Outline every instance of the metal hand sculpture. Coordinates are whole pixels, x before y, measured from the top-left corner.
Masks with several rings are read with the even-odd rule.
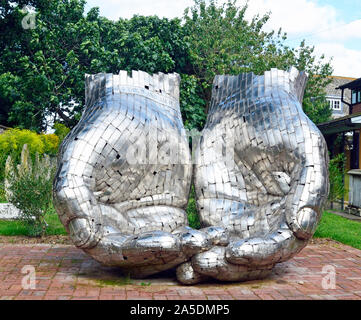
[[[104,264],[120,267],[134,277],[144,277],[177,266],[177,278],[184,284],[195,284],[209,277],[224,280],[246,280],[265,277],[276,263],[287,260],[301,250],[312,236],[320,216],[322,204],[328,193],[327,150],[324,140],[317,128],[303,113],[301,105],[306,76],[293,68],[289,73],[275,69],[262,76],[244,74],[240,76],[217,76],[214,83],[212,103],[206,127],[196,150],[195,181],[198,208],[202,224],[206,227],[200,231],[189,229],[185,211],[191,182],[192,168],[188,144],[179,109],[179,77],[175,74],[150,76],[143,72],[133,72],[130,78],[124,70],[119,75],[103,74],[86,77],[86,109],[81,120],[63,142],[59,155],[58,170],[54,184],[54,202],[60,218],[76,245]]]
[[[273,69],[262,76],[257,76],[251,73],[234,76],[217,76],[214,81],[211,106],[206,126],[196,151],[195,184],[199,213],[202,225],[210,227],[215,226],[212,231],[218,234],[218,244],[208,251],[197,254],[190,261],[178,267],[177,274],[179,281],[186,284],[194,284],[207,277],[228,281],[241,281],[261,278],[269,274],[274,264],[287,260],[304,248],[314,232],[321,215],[321,207],[328,194],[327,148],[323,137],[317,128],[303,112],[301,104],[307,76],[293,68],[289,72]]]
[[[62,222],[69,232],[76,246],[80,248],[105,265],[121,267],[135,277],[142,277],[168,269],[188,260],[191,255],[210,247],[204,234],[186,227],[188,222],[185,210],[188,200],[191,181],[192,169],[187,137],[182,123],[179,105],[179,76],[175,74],[158,74],[151,76],[144,72],[133,72],[130,78],[125,71],[121,71],[119,75],[101,74],[86,77],[86,109],[79,123],[66,138],[61,147],[58,164],[58,170],[54,184],[54,197],[56,208]]]

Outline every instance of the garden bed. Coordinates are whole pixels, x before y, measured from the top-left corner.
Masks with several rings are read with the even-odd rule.
[[[25,244],[60,244],[71,245],[73,244],[69,237],[66,235],[56,235],[54,236],[35,237],[19,236],[0,236],[0,243]]]

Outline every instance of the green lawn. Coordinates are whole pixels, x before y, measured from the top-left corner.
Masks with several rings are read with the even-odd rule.
[[[26,227],[22,222],[18,221],[8,221],[0,220],[0,235],[5,236],[28,236],[29,233]],[[45,219],[48,225],[47,232],[46,230],[46,235],[50,236],[57,235],[65,235],[67,234],[56,213],[53,209],[46,214]]]
[[[354,247],[361,250],[361,222],[356,221],[352,221],[329,212],[324,212],[323,216],[314,237],[317,238],[329,238],[350,246]]]

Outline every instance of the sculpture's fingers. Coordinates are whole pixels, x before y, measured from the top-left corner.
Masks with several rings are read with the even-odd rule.
[[[110,266],[116,266],[120,267],[134,277],[141,277],[156,273],[176,266],[186,261],[188,257],[181,251],[181,242],[179,238],[167,232],[160,231],[156,231],[144,233],[137,236],[133,235],[126,235],[119,233],[115,230],[111,230],[112,233],[105,235],[99,242],[96,247],[86,250],[87,253],[103,264]]]
[[[132,264],[140,265],[144,263],[158,263],[159,260],[167,264],[166,258],[169,254],[180,253],[181,251],[181,244],[178,238],[170,233],[162,231],[154,231],[138,235],[130,238],[125,241],[122,246],[122,252],[124,259]]]
[[[92,248],[102,236],[102,217],[101,210],[92,190],[95,183],[95,179],[93,175],[94,166],[89,159],[93,156],[93,147],[77,137],[78,133],[76,130],[70,134],[62,145],[59,157],[58,171],[54,183],[53,191],[54,205],[61,221],[74,239],[75,244],[81,248]]]
[[[201,231],[206,234],[209,240],[213,245],[222,246],[226,246],[229,244],[230,240],[230,235],[228,231],[225,228],[217,226],[212,226],[210,227],[204,228],[199,231]]]
[[[189,227],[181,227],[174,231],[173,233],[179,240],[181,244],[181,250],[186,256],[191,257],[197,253],[203,252],[211,248],[212,243],[207,233],[203,232],[199,230],[195,230]]]
[[[86,218],[78,218],[70,221],[68,225],[69,234],[75,245],[79,248],[83,248],[83,249],[95,247],[102,237],[101,225],[96,223],[95,220]]]
[[[122,248],[123,244],[128,240],[134,237],[133,235],[127,235],[121,234],[118,230],[114,230],[111,228],[107,227],[103,229],[108,231],[106,235],[99,241],[95,247],[83,250],[86,252],[96,260],[101,263],[108,266],[113,266],[122,265],[128,262],[123,258]]]
[[[226,247],[215,246],[210,250],[206,252],[195,255],[191,260],[194,271],[201,275],[211,277],[223,281],[244,281],[256,279],[260,279],[270,274],[272,269],[273,265],[264,266],[260,266],[256,268],[250,268],[247,266],[233,264],[227,261],[226,256]],[[182,282],[182,276],[178,279]]]
[[[226,248],[226,258],[228,262],[234,264],[253,267],[256,266],[266,266],[285,261],[292,257],[305,247],[308,241],[298,239],[288,227],[285,223],[277,231],[262,238],[254,238],[241,240],[233,242]]]
[[[206,251],[210,249],[212,245],[227,246],[229,243],[229,234],[227,230],[221,227],[214,226],[201,229],[202,230],[195,230],[187,226],[176,229],[172,234],[177,236],[181,242],[182,252],[186,254],[189,258],[196,254]]]
[[[226,244],[225,232],[224,228],[212,227],[201,230],[194,230],[189,227],[181,227],[171,234],[166,232],[158,231],[143,234],[136,237],[130,237],[121,244],[121,255],[117,256],[123,258],[123,270],[127,271],[132,277],[142,277],[172,268],[184,262],[196,254],[209,250],[214,242]],[[191,284],[200,282],[208,278],[195,272],[189,264],[183,264],[177,271],[178,277],[182,279],[182,283],[186,284]],[[119,265],[119,260],[114,264]],[[109,260],[114,263],[114,259]]]
[[[191,262],[185,262],[178,267],[176,271],[177,280],[181,283],[187,285],[191,285],[200,283],[205,281],[210,278],[197,272],[194,269]]]
[[[153,231],[130,238],[125,241],[122,246],[122,254],[125,261],[123,269],[129,273],[132,277],[140,278],[166,270],[170,269],[186,261],[188,257],[182,250],[182,246],[181,239],[167,232],[159,231]]]

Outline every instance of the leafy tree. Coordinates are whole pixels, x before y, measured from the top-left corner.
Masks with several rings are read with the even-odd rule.
[[[206,120],[206,116],[205,109],[206,103],[201,97],[201,89],[198,82],[197,78],[193,75],[189,75],[183,74],[181,81],[180,99],[181,105],[181,111],[185,128],[189,130],[196,129],[201,130],[204,125]]]
[[[70,131],[70,129],[63,124],[59,123],[55,123],[53,127],[55,130],[54,134],[59,137],[59,143],[61,143]]]
[[[302,44],[298,50],[291,49],[284,45],[286,34],[262,31],[270,15],[254,17],[249,23],[245,18],[247,6],[237,7],[234,0],[219,6],[214,0],[207,5],[204,0],[197,0],[184,16],[183,20],[136,16],[129,20],[121,19],[115,22],[99,16],[99,8],[94,8],[84,15],[85,0],[22,0],[22,1],[0,1],[0,26],[4,31],[0,36],[0,123],[9,126],[31,129],[39,132],[48,128],[47,119],[62,123],[71,129],[77,122],[84,107],[84,75],[102,72],[116,73],[120,70],[140,69],[150,73],[160,72],[177,72],[182,75],[181,104],[184,121],[188,128],[202,128],[207,110],[213,77],[217,74],[237,74],[250,71],[260,74],[273,67],[285,68],[294,65],[309,72],[311,76],[305,95],[304,109],[315,122],[324,121],[329,115],[322,90],[327,75],[331,73],[331,65],[314,59],[313,49]],[[34,29],[22,29],[21,22],[26,13],[21,10],[26,3],[36,7],[36,23]]]
[[[35,29],[21,30],[21,21],[24,16],[18,5],[8,14],[19,36],[12,32],[11,42],[8,38],[1,41],[3,49],[0,54],[0,100],[4,107],[0,120],[4,124],[40,131],[46,129],[46,116],[71,128],[78,122],[84,105],[84,74],[89,73],[109,72],[116,73],[122,70],[141,69],[150,73],[159,72],[172,72],[186,69],[187,59],[187,44],[183,42],[184,35],[179,19],[168,20],[155,17],[144,17],[136,16],[131,19],[114,22],[99,16],[99,8],[93,8],[84,16],[85,0],[64,0],[60,1],[49,1],[47,6],[38,6]],[[33,5],[38,5],[35,0]]]
[[[344,181],[344,177],[346,173],[346,159],[345,154],[341,153],[336,156],[330,160],[329,165],[330,190],[329,197],[328,199],[331,203],[338,200],[342,199],[346,192]]]
[[[6,19],[13,21],[13,29],[17,31],[18,36],[13,36],[10,41],[1,41],[3,48],[0,54],[0,68],[9,72],[8,76],[13,82],[11,90],[17,93],[16,103],[8,99],[4,101],[9,110],[7,122],[22,127],[40,131],[45,128],[44,118],[55,113],[65,122],[70,123],[70,118],[66,113],[70,101],[78,102],[83,80],[77,71],[81,68],[77,63],[77,58],[73,53],[72,49],[80,40],[76,37],[71,39],[71,26],[76,24],[79,20],[84,21],[83,12],[85,1],[49,1],[46,6],[39,1],[34,1],[33,5],[37,7],[36,25],[35,29],[22,30],[21,21],[25,15],[21,10],[21,5],[15,6]],[[4,87],[0,87],[0,92],[4,91]],[[83,35],[79,31],[78,36]],[[74,112],[78,111],[74,108]]]
[[[302,41],[299,49],[294,49],[295,57],[294,65],[300,70],[305,70],[309,75],[304,97],[303,102],[303,108],[305,112],[313,122],[317,124],[325,122],[331,119],[332,111],[329,104],[326,100],[326,94],[325,87],[332,81],[329,76],[332,74],[333,70],[330,63],[322,63],[326,58],[322,55],[317,62],[314,55],[314,47],[309,47],[305,45],[305,41]]]
[[[253,72],[257,74],[262,74],[267,70],[274,68],[286,69],[294,65],[300,70],[304,70],[309,73],[310,79],[305,94],[304,110],[315,123],[327,120],[331,114],[330,108],[325,102],[325,95],[324,88],[328,80],[327,76],[331,75],[332,71],[330,63],[324,63],[324,57],[317,61],[313,53],[315,49],[305,45],[304,40],[298,49],[289,48],[284,43],[286,36],[280,29],[277,33],[264,31],[263,27],[270,17],[270,13],[263,16],[256,15],[250,22],[246,20],[247,5],[239,8],[236,4],[236,0],[231,0],[220,6],[215,0],[211,0],[208,5],[205,0],[195,0],[195,5],[186,10],[184,18],[187,32],[187,40],[189,44],[191,61],[194,71],[203,88],[203,99],[209,103],[211,92],[211,87],[214,76],[218,74],[239,74],[243,72]]]

